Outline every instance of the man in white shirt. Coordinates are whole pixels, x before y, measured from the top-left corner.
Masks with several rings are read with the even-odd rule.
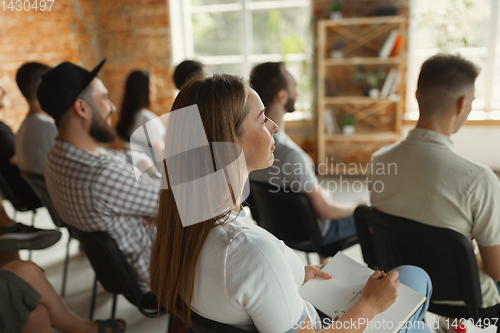
[[[471,110],[471,104],[474,97],[474,84],[480,70],[471,62],[458,55],[438,54],[425,61],[422,66],[418,81],[416,97],[419,105],[420,116],[415,129],[410,132],[406,140],[381,149],[372,156],[373,173],[370,177],[370,184],[383,184],[383,186],[374,186],[371,192],[371,202],[374,207],[385,213],[406,218],[425,224],[454,230],[477,242],[483,263],[483,269],[479,271],[483,301],[482,307],[490,307],[500,304],[500,296],[495,281],[500,281],[500,184],[497,176],[487,166],[462,157],[452,151],[453,144],[449,137],[458,131],[465,122]],[[379,172],[391,163],[398,165],[395,172],[393,167],[391,172]]]

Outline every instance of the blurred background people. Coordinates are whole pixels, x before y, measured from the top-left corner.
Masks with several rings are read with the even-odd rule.
[[[173,76],[176,87],[180,90],[183,85],[191,78],[200,74],[207,74],[207,70],[205,66],[201,63],[196,61],[190,60],[186,60],[177,65]]]

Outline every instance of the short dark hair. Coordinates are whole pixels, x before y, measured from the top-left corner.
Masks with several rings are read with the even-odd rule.
[[[282,89],[288,90],[288,82],[283,71],[286,65],[282,62],[267,62],[258,65],[253,68],[250,75],[250,85],[259,95],[264,105],[267,107],[273,102],[276,92]]]
[[[417,98],[421,116],[425,117],[438,112],[444,112],[450,107],[457,98],[465,94],[470,87],[474,85],[475,81],[479,74],[480,68],[470,61],[457,54],[440,53],[426,60],[422,65],[417,84]]]
[[[41,80],[42,75],[48,72],[52,68],[44,64],[36,62],[29,62],[22,65],[18,70],[16,76],[16,81],[19,88],[21,92],[28,102],[32,102],[37,100],[36,92]]]
[[[183,85],[190,79],[203,71],[204,65],[199,62],[191,60],[186,60],[178,64],[174,72],[174,81],[176,86],[179,91]]]

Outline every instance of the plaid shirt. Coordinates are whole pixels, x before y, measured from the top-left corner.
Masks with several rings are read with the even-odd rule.
[[[45,170],[45,176],[48,192],[60,216],[65,223],[83,231],[105,231],[114,239],[135,271],[142,291],[146,292],[150,291],[148,280],[152,242],[155,232],[146,228],[142,222],[144,216],[155,217],[157,213],[160,180],[153,179],[144,174],[136,181],[130,153],[98,148],[98,156],[80,149],[64,141],[56,139],[53,147],[48,155]]]

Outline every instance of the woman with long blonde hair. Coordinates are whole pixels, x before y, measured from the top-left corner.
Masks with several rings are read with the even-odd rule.
[[[332,277],[320,270],[320,266],[303,266],[301,259],[288,247],[265,230],[257,226],[242,210],[239,199],[244,187],[231,186],[233,206],[202,222],[184,226],[185,205],[195,211],[200,204],[191,204],[189,195],[180,196],[172,189],[180,183],[170,172],[174,169],[168,159],[164,164],[165,168],[164,177],[169,186],[160,193],[156,240],[153,247],[151,265],[151,288],[166,309],[178,316],[189,320],[191,311],[212,320],[252,331],[275,333],[288,332],[333,332],[334,326],[322,328],[318,313],[310,303],[301,298],[298,292],[303,283],[316,276],[327,279]],[[217,75],[209,78],[196,78],[186,84],[175,99],[172,110],[178,112],[193,105],[197,106],[206,137],[211,147],[216,143],[224,142],[239,144],[244,156],[244,165],[240,171],[246,178],[251,171],[270,167],[273,162],[274,141],[273,136],[278,130],[277,126],[264,115],[264,107],[258,95],[239,78],[231,75]],[[369,278],[358,302],[338,320],[347,324],[360,318],[371,320],[376,314],[384,311],[395,301],[399,282],[398,277],[411,287],[430,297],[431,287],[427,274],[420,268],[405,266],[389,273],[385,279],[378,270]],[[218,200],[219,191],[210,187],[205,201],[212,203]],[[362,332],[367,324],[357,326],[343,325],[343,330],[351,332]],[[421,321],[428,307],[427,302],[411,320]],[[212,158],[216,155],[215,150],[211,150]],[[221,166],[213,166],[214,170],[219,170]],[[188,166],[180,169],[189,169],[195,166]],[[424,324],[422,330],[428,331]]]

